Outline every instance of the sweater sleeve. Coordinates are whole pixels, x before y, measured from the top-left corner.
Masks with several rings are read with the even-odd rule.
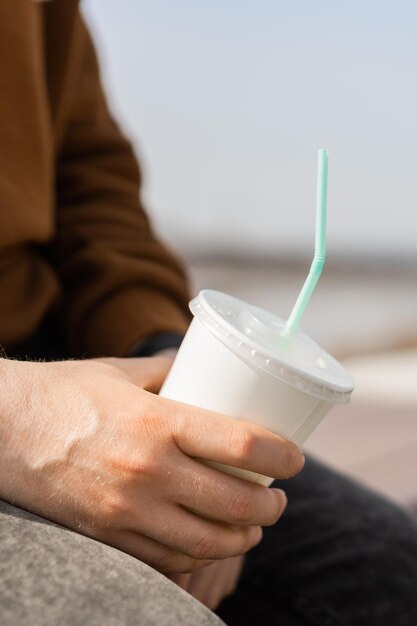
[[[184,334],[189,322],[187,282],[182,265],[155,237],[140,201],[140,172],[131,148],[111,117],[101,87],[96,57],[90,37],[82,20],[78,14],[74,36],[75,56],[70,93],[70,105],[61,147],[57,159],[57,214],[56,235],[53,246],[53,260],[63,288],[63,298],[58,312],[71,353],[75,356],[124,355],[139,341],[147,337],[167,333]]]

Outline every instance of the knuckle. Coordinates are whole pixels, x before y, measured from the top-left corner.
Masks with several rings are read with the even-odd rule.
[[[158,460],[157,455],[148,450],[147,453],[143,453],[136,458],[132,463],[132,467],[135,474],[139,477],[144,477],[148,478],[158,476],[161,472],[161,464]]]
[[[234,521],[241,522],[247,522],[251,521],[255,512],[254,509],[254,502],[251,494],[246,491],[240,491],[234,498],[231,503],[230,510],[231,516]]]
[[[112,461],[112,468],[118,470],[123,477],[126,483],[134,483],[139,480],[146,479],[156,476],[161,472],[161,468],[156,459],[156,455],[146,450],[142,450],[134,455],[125,455],[122,459],[120,458]]]
[[[129,515],[129,508],[122,495],[117,493],[109,494],[101,503],[99,517],[100,515],[100,525],[109,528],[120,528],[125,524]]]
[[[169,425],[170,432],[173,439],[177,446],[181,448],[180,443],[186,435],[189,435],[193,430],[194,424],[189,420],[187,415],[183,408],[178,407],[174,404],[163,405],[164,415],[166,421]]]
[[[254,434],[245,429],[239,428],[233,428],[230,433],[229,440],[229,448],[233,457],[239,460],[248,458],[253,452],[256,442],[256,438]]]
[[[163,545],[160,545],[157,552],[152,555],[152,557],[147,560],[147,564],[154,568],[156,570],[165,574],[172,573],[178,570],[178,557],[176,553],[171,549]]]
[[[153,555],[150,558],[146,559],[146,563],[158,571],[165,574],[171,573],[173,571],[172,560],[162,548],[157,555]]]
[[[160,546],[158,554],[153,558],[151,563],[148,563],[155,569],[165,574],[178,573],[186,573],[192,570],[195,561],[193,558],[172,549],[166,546]]]
[[[189,555],[195,559],[202,560],[207,559],[214,556],[214,554],[216,547],[216,542],[214,537],[211,533],[207,532],[199,538],[189,551]]]

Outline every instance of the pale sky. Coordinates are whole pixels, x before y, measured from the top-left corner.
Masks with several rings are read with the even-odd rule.
[[[84,6],[99,45],[106,85],[112,96],[113,107],[140,152],[145,172],[147,205],[162,231],[178,246],[187,250],[262,251],[269,254],[313,250],[316,154],[320,146],[330,150],[328,252],[387,254],[417,255],[417,3],[413,0],[351,0],[342,3],[331,0],[213,0],[206,2],[191,0],[85,0]]]

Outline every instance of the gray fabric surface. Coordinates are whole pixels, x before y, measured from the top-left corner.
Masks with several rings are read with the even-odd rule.
[[[220,626],[224,623],[205,607],[153,569],[137,560],[121,552],[0,501],[0,626],[133,626]]]

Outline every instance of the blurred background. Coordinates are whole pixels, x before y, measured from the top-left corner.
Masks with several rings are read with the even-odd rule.
[[[103,77],[115,115],[132,140],[143,166],[145,203],[161,236],[189,263],[193,291],[202,287],[220,289],[286,317],[302,285],[313,255],[316,163],[318,147],[330,149],[329,184],[328,258],[324,273],[302,324],[304,330],[342,361],[356,378],[357,386],[351,406],[334,410],[309,440],[306,447],[324,459],[409,507],[417,507],[417,88],[415,78],[417,4],[411,0],[337,3],[327,0],[289,2],[236,0],[196,3],[189,0],[138,2],[131,0],[84,0],[84,11],[92,29],[102,65]]]

